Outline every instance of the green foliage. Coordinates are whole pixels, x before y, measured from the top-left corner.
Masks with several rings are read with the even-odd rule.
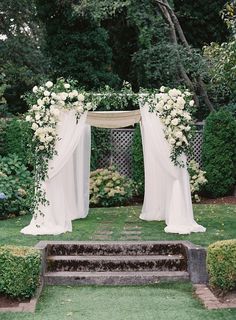
[[[43,76],[48,72],[49,65],[47,60],[43,55],[41,50],[43,43],[42,27],[38,19],[35,5],[35,1],[26,0],[18,1],[7,0],[0,3],[0,10],[2,19],[2,23],[0,25],[0,34],[6,37],[4,40],[0,39],[0,71],[5,77],[5,82],[7,86],[4,92],[4,98],[7,100],[8,110],[14,113],[23,112],[27,110],[27,107],[21,96],[35,84]]]
[[[91,134],[91,158],[90,162],[91,166],[91,170],[96,170],[99,166],[99,160],[110,154],[111,148],[111,140],[110,131],[107,129],[92,127]]]
[[[144,169],[143,150],[142,141],[140,129],[140,126],[137,125],[135,129],[133,141],[132,150],[132,178],[137,187],[137,192],[140,196],[144,194]]]
[[[112,72],[112,51],[108,44],[108,35],[107,31],[96,23],[89,17],[78,14],[71,1],[44,1],[37,1],[38,14],[43,23],[45,23],[46,31],[46,53],[50,56],[55,76],[71,77],[79,81],[79,85],[86,86],[86,89],[97,88],[108,84],[114,87],[120,83],[119,78]]]
[[[39,280],[41,261],[40,252],[34,248],[26,247],[8,246],[1,246],[0,249],[0,292],[14,298],[29,298],[33,296],[39,284]]]
[[[133,185],[131,180],[121,175],[116,171],[114,167],[110,167],[107,169],[98,169],[92,172],[90,176],[90,204],[94,205],[99,206],[107,207],[120,205],[124,204],[132,197],[133,191]]]
[[[206,123],[204,128],[203,147],[202,156],[204,169],[206,172],[206,178],[208,182],[205,187],[205,189],[210,196],[214,197],[225,196],[231,191],[235,181],[236,147],[236,121],[231,113],[226,110],[222,109],[217,112],[211,113],[206,120]]]
[[[19,215],[26,214],[30,209],[33,191],[33,180],[29,172],[18,156],[14,154],[4,157],[0,157],[0,193],[3,193],[7,199],[0,199],[0,217],[5,217],[11,215]]]
[[[0,156],[6,154],[6,132],[7,124],[7,120],[3,118],[0,118]]]
[[[5,130],[5,154],[13,154],[11,153],[17,154],[20,159],[22,160],[25,165],[28,165],[32,159],[32,155],[30,155],[31,148],[30,147],[32,143],[32,131],[30,128],[29,123],[22,119],[18,118],[11,118],[13,119],[7,121],[7,124]]]
[[[227,34],[227,29],[219,14],[223,7],[226,1],[224,0],[197,0],[199,1],[191,0],[186,1],[180,0],[173,0],[174,6],[177,16],[190,44],[194,47],[200,48],[207,43],[216,42],[221,42],[225,41]]]
[[[225,292],[228,291],[236,286],[236,240],[225,240],[223,241],[218,241],[212,244],[208,247],[207,258],[207,264],[208,270],[210,277],[210,284],[214,287],[218,288]]]

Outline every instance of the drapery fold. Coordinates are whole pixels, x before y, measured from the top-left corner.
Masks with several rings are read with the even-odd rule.
[[[76,124],[76,118],[75,111],[65,111],[61,112],[60,118],[57,126],[57,130],[59,139],[56,143],[56,148],[57,154],[53,159],[49,161],[48,172],[48,179],[42,182],[42,189],[46,195],[49,205],[40,205],[29,225],[21,230],[22,233],[34,235],[47,234],[53,235],[63,233],[68,231],[72,231],[72,220],[86,217],[89,209],[89,184],[90,162],[90,151],[91,137],[90,126],[86,121],[87,113],[83,114]],[[141,129],[144,155],[145,177],[145,196],[142,211],[140,218],[144,220],[164,220],[166,224],[165,232],[184,234],[192,232],[204,232],[205,228],[195,222],[193,215],[188,173],[186,168],[180,168],[174,165],[170,159],[170,147],[164,136],[163,126],[158,116],[150,112],[147,104],[140,108],[141,116]],[[186,162],[185,156],[182,156],[182,160]],[[43,215],[38,212],[42,211]]]
[[[89,203],[89,182],[90,160],[90,127],[86,122],[87,113],[83,114],[76,124],[76,118],[75,111],[62,111],[57,127],[59,140],[56,143],[56,149],[57,153],[52,160],[49,161],[48,172],[48,179],[42,182],[42,190],[45,192],[46,198],[49,202],[49,206],[40,204],[38,210],[34,215],[29,225],[20,231],[25,234],[60,234],[68,231],[72,231],[72,225],[71,220],[86,217],[88,213]]]
[[[195,222],[193,215],[188,172],[186,168],[181,168],[174,165],[170,158],[170,147],[164,136],[163,126],[159,118],[155,113],[149,112],[149,106],[146,104],[141,107],[141,128],[144,156],[145,178],[145,193],[142,211],[140,218],[144,220],[165,220],[166,224],[165,232],[184,234],[192,232],[204,232],[205,228]],[[182,155],[182,159],[186,164],[186,157]]]

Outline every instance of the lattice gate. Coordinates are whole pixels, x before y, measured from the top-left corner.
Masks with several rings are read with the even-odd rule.
[[[108,155],[102,159],[101,160],[99,164],[101,167],[105,167],[111,165],[115,165],[118,171],[122,174],[131,177],[132,167],[132,144],[134,133],[134,129],[111,129],[110,131],[111,147],[112,145],[110,155]]]
[[[115,165],[120,173],[129,177],[131,177],[132,171],[132,143],[134,135],[134,129],[111,129],[108,134],[110,135],[111,143],[112,147],[110,153],[100,160],[99,165],[101,167],[107,167],[110,165]],[[202,166],[201,154],[202,152],[203,130],[203,126],[201,123],[197,125],[197,130],[195,138],[193,144],[193,156],[189,158],[189,160],[194,159]]]

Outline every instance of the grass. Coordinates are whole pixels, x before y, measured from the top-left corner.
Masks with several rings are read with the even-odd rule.
[[[0,314],[1,320],[62,320],[66,319],[81,320],[116,320],[120,319],[129,320],[206,320],[236,320],[236,309],[232,310],[215,310],[209,311],[204,309],[198,300],[193,297],[191,284],[185,283],[163,284],[156,285],[123,287],[122,286],[114,287],[100,287],[92,286],[70,287],[46,287],[40,299],[35,315],[29,314],[16,314],[4,313]]]
[[[206,233],[195,233],[188,235],[168,234],[164,232],[165,222],[149,222],[143,221],[138,218],[141,210],[139,206],[115,208],[92,208],[87,218],[79,220],[73,222],[73,232],[55,236],[33,236],[20,234],[20,230],[29,223],[31,218],[29,215],[21,217],[0,221],[0,244],[6,244],[25,245],[29,246],[34,245],[41,240],[93,240],[96,233],[105,223],[109,222],[108,230],[113,231],[108,240],[121,240],[124,226],[138,226],[141,231],[140,239],[145,240],[188,240],[192,242],[206,247],[210,244],[218,240],[229,239],[235,238],[236,222],[236,205],[194,205],[195,220],[207,228]]]
[[[35,315],[14,313],[0,313],[0,320],[62,320],[66,319],[81,320],[119,319],[130,320],[198,320],[202,319],[209,320],[236,320],[236,309],[220,310],[209,311],[204,309],[198,300],[193,297],[191,283],[178,283],[166,284],[162,283],[148,286],[112,287],[81,286],[77,287],[45,287],[41,297]],[[196,244],[206,246],[215,241],[225,239],[235,238],[236,222],[236,206],[230,205],[195,205],[194,210],[196,220],[207,228],[207,232],[188,235],[166,234],[164,230],[165,222],[146,222],[138,219],[142,207],[103,208],[91,209],[88,217],[82,220],[78,220],[73,223],[73,232],[55,236],[28,236],[20,234],[20,230],[29,223],[31,216],[26,216],[0,221],[0,244],[34,245],[41,240],[93,240],[98,232],[105,224],[108,231],[112,231],[109,240],[118,240],[123,239],[122,230],[129,225],[130,229],[137,227],[141,230],[140,239],[145,240],[188,240]]]

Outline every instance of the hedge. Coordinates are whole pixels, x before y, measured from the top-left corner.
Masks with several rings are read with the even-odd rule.
[[[227,195],[232,192],[235,181],[236,155],[236,121],[231,113],[225,109],[221,109],[217,112],[213,112],[207,117],[205,126],[204,127],[203,143],[202,158],[204,171],[206,171],[206,178],[208,182],[205,187],[205,190],[210,197],[218,197]]]
[[[5,294],[8,296],[16,298],[29,298],[33,296],[39,284],[40,271],[41,263],[41,256],[39,251],[33,248],[28,247],[24,247],[10,246],[5,245],[0,247],[0,293]]]
[[[212,244],[208,247],[207,260],[207,265],[210,278],[210,283],[213,287],[218,288],[225,292],[232,289],[236,286],[236,240],[226,240],[222,241],[219,241]]]
[[[133,141],[132,148],[132,180],[133,180],[137,187],[137,191],[139,195],[143,195],[144,193],[144,167],[143,150],[141,134],[140,126],[136,124]]]

